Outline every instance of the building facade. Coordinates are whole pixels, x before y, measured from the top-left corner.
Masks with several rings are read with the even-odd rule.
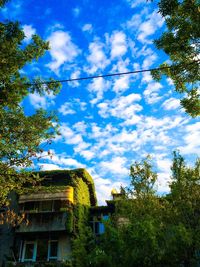
[[[24,217],[23,223],[14,228],[8,225],[0,227],[0,239],[1,243],[0,247],[2,251],[0,253],[0,266],[52,266],[51,263],[54,262],[58,266],[69,266],[72,254],[72,242],[87,219],[89,223],[89,209],[97,205],[94,183],[92,178],[85,169],[77,169],[71,170],[40,172],[42,180],[37,186],[25,188],[24,192],[16,198],[17,208],[20,215]]]

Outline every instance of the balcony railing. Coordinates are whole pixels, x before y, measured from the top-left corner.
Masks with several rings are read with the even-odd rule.
[[[27,213],[26,216],[28,223],[21,224],[16,231],[17,233],[36,232],[40,232],[59,231],[66,230],[67,212],[46,212],[44,213],[37,212],[33,213]]]

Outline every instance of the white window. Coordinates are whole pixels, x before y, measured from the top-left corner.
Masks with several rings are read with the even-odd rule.
[[[56,240],[49,240],[48,245],[48,261],[55,260],[57,260],[58,256],[58,241]]]
[[[25,241],[24,243],[22,255],[22,262],[31,261],[33,262],[36,261],[37,247],[37,242],[35,241]]]

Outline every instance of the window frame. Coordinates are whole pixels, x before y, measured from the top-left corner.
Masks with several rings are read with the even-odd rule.
[[[59,250],[58,249],[59,245],[58,247],[59,244],[58,239],[53,240],[55,239],[51,240],[49,240],[48,243],[48,250],[47,261],[56,260],[58,260],[58,252]],[[57,256],[52,256],[50,255],[51,249],[51,243],[54,243],[52,242],[57,242]]]
[[[24,241],[23,249],[22,254],[22,262],[34,262],[36,261],[37,253],[37,241]],[[33,251],[32,258],[25,258],[27,246],[29,244],[33,244]]]

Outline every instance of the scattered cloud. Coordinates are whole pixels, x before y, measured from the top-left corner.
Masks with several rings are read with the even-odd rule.
[[[115,80],[113,88],[113,90],[116,94],[124,92],[128,89],[129,89],[130,79],[131,78],[127,75],[125,75]]]
[[[104,44],[97,39],[98,40],[95,40],[91,43],[89,45],[89,55],[87,56],[87,60],[89,64],[89,66],[85,68],[85,72],[86,71],[91,74],[95,73],[98,70],[102,70],[106,68],[106,67],[110,62],[106,56],[105,51],[104,53],[105,46]]]
[[[105,92],[110,88],[111,82],[102,78],[97,78],[99,79],[95,79],[90,83],[89,84],[87,88],[90,93],[92,93],[92,97],[93,99],[89,102],[93,105],[96,104],[103,98],[104,92]]]
[[[80,70],[76,70],[71,74],[70,79],[76,79],[80,78],[80,75],[81,71]],[[72,81],[68,84],[72,87],[77,87],[81,84],[79,82],[75,80],[76,81]]]
[[[157,30],[163,26],[164,22],[164,20],[158,12],[156,9],[153,13],[154,14],[150,14],[147,20],[141,23],[138,30],[138,34],[137,39],[142,43],[146,43],[153,42],[149,40],[148,37],[154,34]]]
[[[83,168],[86,166],[75,159],[73,158],[67,157],[65,153],[59,154],[55,154],[57,153],[53,150],[51,150],[51,156],[47,153],[43,152],[42,159],[43,162],[40,162],[38,165],[44,170],[62,169],[75,168]]]
[[[77,145],[83,142],[82,135],[79,133],[77,133],[70,128],[67,124],[63,123],[62,123],[59,128],[60,136],[58,136],[57,141],[60,140],[62,140],[64,143],[72,145]]]
[[[111,190],[114,188],[118,190],[120,189],[120,186],[127,186],[127,183],[124,181],[114,181],[111,179],[107,178],[103,178],[98,175],[93,169],[89,169],[89,171],[94,179],[96,192],[97,193],[98,205],[106,205],[105,200],[107,200],[111,199]]]
[[[166,110],[174,110],[179,108],[180,110],[180,100],[177,99],[172,97],[173,98],[170,98],[168,99],[163,102],[162,107]]]
[[[42,171],[58,170],[62,169],[62,168],[55,164],[47,163],[38,163],[38,165]]]
[[[62,105],[61,106],[58,110],[61,114],[65,116],[66,115],[70,115],[74,114],[78,111],[84,111],[86,108],[87,103],[85,102],[81,102],[81,100],[79,99],[76,99],[72,100],[68,102],[66,102]]]
[[[25,36],[24,42],[25,41],[27,43],[31,41],[33,35],[36,34],[36,29],[32,27],[34,26],[31,25],[23,25],[23,29]]]
[[[131,8],[136,8],[136,7],[149,3],[145,0],[128,0],[126,1],[130,4]]]
[[[184,155],[192,154],[196,154],[198,157],[200,154],[200,122],[196,122],[196,123],[185,126],[185,133],[183,137],[184,143],[183,145],[179,147],[180,152]]]
[[[73,104],[70,102],[66,102],[57,110],[63,115],[68,115],[75,114],[76,112],[73,108]]]
[[[78,132],[83,133],[81,134],[86,134],[87,125],[86,124],[84,121],[79,121],[81,122],[78,122],[73,125],[73,129],[74,129]]]
[[[142,18],[141,14],[134,14],[131,18],[131,19],[126,22],[126,27],[127,25],[128,29],[137,30],[139,26],[142,22]],[[145,1],[147,0],[143,0]]]
[[[117,174],[119,176],[127,175],[128,177],[129,172],[129,168],[126,167],[127,159],[123,157],[113,157],[111,160],[107,161],[101,161],[99,165],[100,169],[102,173],[112,172],[113,174]]]
[[[83,33],[84,32],[87,32],[92,33],[93,29],[93,28],[92,24],[84,24],[82,28]]]
[[[123,56],[127,51],[127,42],[125,33],[121,31],[116,31],[111,35],[110,39],[111,45],[111,58],[114,59],[114,58]]]
[[[171,183],[171,179],[169,173],[167,172],[168,173],[162,172],[164,173],[160,172],[162,173],[158,173],[158,177],[156,185],[156,189],[160,194],[164,194],[169,193],[170,190],[169,185]]]
[[[69,33],[61,30],[56,31],[52,32],[48,39],[50,43],[50,53],[52,60],[51,62],[46,65],[53,71],[58,72],[60,67],[65,63],[67,63],[71,62],[77,57],[80,52],[79,48],[72,42],[71,37]]]
[[[51,93],[49,94],[46,93],[44,96],[42,96],[37,93],[32,93],[34,94],[29,94],[29,100],[31,104],[32,105],[37,109],[41,108],[46,109],[51,106],[56,104],[54,100],[56,96]]]
[[[153,82],[149,84],[148,85],[145,90],[143,94],[144,94],[145,99],[148,104],[154,104],[159,101],[160,101],[162,97],[158,95],[159,90],[163,87],[162,86],[160,83],[156,82]]]
[[[103,117],[104,118],[111,116],[118,118],[125,119],[131,119],[134,114],[142,110],[142,106],[135,102],[137,102],[141,100],[141,96],[138,94],[136,94],[132,93],[132,94],[125,96],[121,96],[114,99],[110,101],[101,102],[101,103],[97,105],[99,109],[99,115]]]

